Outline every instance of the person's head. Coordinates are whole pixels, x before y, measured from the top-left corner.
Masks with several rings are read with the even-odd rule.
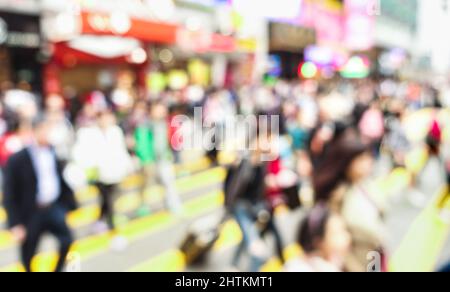
[[[37,117],[33,119],[32,124],[33,134],[35,142],[40,146],[47,147],[51,145],[50,135],[52,130],[52,125],[51,123],[46,116],[42,115],[38,115]]]
[[[166,105],[160,102],[157,102],[153,104],[151,108],[151,118],[154,120],[158,121],[167,119],[168,115],[168,109]]]
[[[139,100],[135,102],[133,109],[135,111],[143,112],[147,112],[148,108],[148,104],[147,101],[143,100]]]
[[[102,110],[98,115],[98,124],[100,128],[105,129],[106,129],[116,124],[116,120],[113,112],[109,110]]]
[[[318,205],[313,208],[301,222],[300,231],[298,237],[298,241],[307,256],[315,255],[321,257],[326,260],[334,263],[340,265],[350,250],[351,246],[351,236],[344,221],[338,214],[334,213],[322,205]]]
[[[437,120],[434,120],[431,125],[430,129],[426,138],[426,143],[428,147],[429,152],[433,155],[437,155],[439,154],[442,141],[442,130],[441,126]]]
[[[279,134],[278,136],[279,131],[276,125],[272,125],[272,121],[270,117],[265,114],[261,113],[256,116],[257,122],[256,128],[250,130],[248,134],[250,150],[255,160],[260,160],[260,162],[267,161],[271,161],[279,156]],[[263,118],[264,114],[268,118]]]
[[[369,147],[361,141],[359,137],[354,132],[350,131],[343,135],[329,146],[330,150],[325,155],[324,159],[321,163],[315,170],[313,182],[316,200],[322,202],[329,202],[333,197],[333,193],[344,183],[356,183],[367,177],[371,173],[373,165],[373,158]]]
[[[21,90],[25,91],[30,92],[32,91],[32,87],[30,83],[24,80],[22,80],[18,82],[16,87]]]
[[[65,106],[65,102],[62,96],[61,96],[57,94],[52,94],[48,96],[45,102],[46,110],[53,113],[56,112],[60,112],[64,110]]]
[[[35,100],[28,100],[22,104],[21,105],[17,110],[17,113],[21,120],[22,120],[29,123],[35,118],[39,115],[39,109],[37,104]]]
[[[374,165],[374,158],[371,152],[365,151],[354,158],[351,162],[347,170],[346,174],[349,181],[353,183],[363,180],[369,176],[372,172]]]

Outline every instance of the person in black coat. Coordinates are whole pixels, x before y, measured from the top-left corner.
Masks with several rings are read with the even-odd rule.
[[[59,259],[55,271],[59,272],[63,270],[67,255],[73,242],[73,237],[66,223],[66,212],[75,210],[77,206],[73,192],[66,182],[63,177],[63,168],[61,163],[57,161],[56,155],[49,142],[50,125],[44,117],[40,117],[33,121],[34,133],[34,142],[23,150],[10,157],[4,171],[5,178],[4,185],[4,204],[8,217],[8,224],[14,237],[21,245],[21,259],[26,271],[31,272],[31,262],[35,254],[39,242],[44,232],[49,232],[57,238],[60,244]]]

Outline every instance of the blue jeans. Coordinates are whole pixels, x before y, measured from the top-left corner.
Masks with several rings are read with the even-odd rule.
[[[250,272],[259,272],[261,268],[265,261],[265,259],[256,255],[252,254],[250,247],[257,241],[262,240],[258,229],[255,223],[254,215],[250,209],[248,203],[242,201],[238,201],[233,209],[233,214],[242,232],[243,236],[243,240],[236,251],[232,264],[237,267],[241,256],[246,249],[250,257]]]

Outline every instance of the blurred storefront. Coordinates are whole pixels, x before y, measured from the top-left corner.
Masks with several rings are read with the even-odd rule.
[[[309,62],[317,67],[318,75],[325,78],[330,78],[336,74],[348,59],[351,52],[346,43],[346,16],[343,1],[333,0],[305,0],[302,4],[302,13],[299,20],[301,24],[315,30],[317,38],[316,44],[307,47],[305,51],[305,61]]]
[[[272,62],[281,64],[280,76],[288,78],[321,77],[330,78],[343,67],[350,58],[353,51],[361,49],[361,36],[370,37],[370,32],[366,29],[362,32],[349,31],[349,24],[354,14],[349,13],[345,1],[333,0],[304,0],[299,2],[299,9],[296,17],[289,19],[285,19],[278,23],[271,24],[271,39],[270,44]],[[357,40],[359,47],[355,47]]]
[[[209,85],[218,86],[232,86],[238,83],[248,83],[253,81],[254,73],[254,62],[257,46],[260,41],[255,33],[243,34],[247,22],[242,15],[238,15],[229,1],[211,0],[177,0],[176,19],[180,25],[177,34],[177,44],[172,48],[176,59],[184,62],[191,79],[198,79],[191,75],[199,75],[200,70],[191,70],[201,64],[207,67],[208,75]]]
[[[270,53],[274,62],[278,62],[280,69],[280,77],[289,79],[298,78],[298,67],[305,59],[304,49],[316,43],[316,34],[314,30],[309,28],[294,25],[286,23],[270,23]]]
[[[198,85],[205,87],[212,85],[223,86],[225,82],[225,77],[219,79],[218,77],[227,75],[227,64],[232,61],[231,54],[237,51],[235,38],[230,34],[224,34],[218,29],[220,25],[216,13],[221,7],[217,6],[215,1],[196,1],[185,0],[181,1],[175,1],[176,7],[174,16],[174,20],[178,25],[176,36],[176,41],[172,44],[163,46],[159,45],[154,47],[152,53],[153,57],[150,71],[150,74],[158,76],[163,74],[166,78],[170,88],[177,89],[185,87],[189,84]],[[219,72],[217,69],[218,64],[223,65],[219,67]],[[211,73],[216,69],[216,74]],[[216,76],[216,81],[211,77]]]
[[[126,72],[143,93],[154,86],[161,88],[174,82],[175,89],[184,87],[187,82],[207,86],[233,85],[236,81],[251,82],[254,74],[254,57],[258,40],[252,35],[241,36],[241,22],[236,22],[236,15],[228,1],[163,0],[133,1],[102,0],[92,1],[82,1],[72,0],[72,5],[60,5],[58,0],[45,0],[43,6],[44,11],[43,22],[44,33],[48,42],[47,52],[49,59],[45,72],[45,92],[62,91],[65,86],[70,85],[80,92],[86,92],[96,89],[107,89],[117,83],[117,79]]]
[[[13,86],[17,86],[39,92],[41,88],[41,69],[40,50],[41,44],[40,21],[36,1],[18,1],[23,2],[23,6],[17,6],[15,1],[5,1],[0,2],[0,82],[6,86],[6,81]]]
[[[169,2],[156,0],[148,1],[117,1],[113,0],[80,2],[74,0],[71,5],[66,4],[58,6],[57,0],[45,0],[43,6],[44,12],[43,23],[44,33],[48,42],[47,52],[50,58],[45,71],[45,89],[47,93],[56,91],[61,92],[65,86],[70,85],[80,92],[86,92],[97,89],[109,89],[117,84],[124,75],[130,84],[137,85],[139,89],[145,89],[146,83],[147,65],[149,61],[148,47],[153,44],[174,44],[176,40],[177,25],[169,21],[174,11]]]

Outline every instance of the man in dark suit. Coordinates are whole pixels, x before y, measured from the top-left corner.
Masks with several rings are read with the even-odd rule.
[[[73,241],[72,235],[66,223],[66,212],[76,209],[76,202],[73,192],[63,178],[63,167],[57,160],[55,153],[49,142],[50,123],[42,116],[33,121],[34,137],[33,143],[10,158],[5,169],[4,196],[4,205],[8,215],[8,223],[11,231],[16,240],[21,243],[21,259],[26,271],[31,272],[31,262],[35,254],[39,242],[44,232],[49,232],[57,238],[60,244],[59,259],[55,271],[59,272],[63,270],[66,258]]]

